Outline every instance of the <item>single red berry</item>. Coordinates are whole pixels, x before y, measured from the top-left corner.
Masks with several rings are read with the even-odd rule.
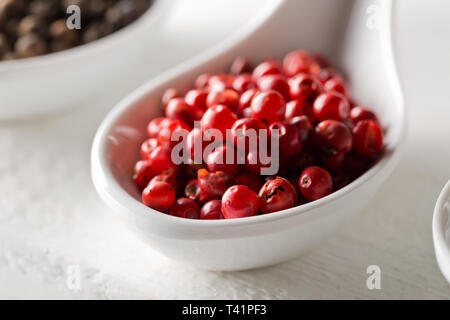
[[[322,121],[331,119],[332,120],[343,121],[347,119],[349,115],[350,110],[350,106],[347,98],[341,94],[337,92],[333,91],[329,91],[323,93],[316,98],[313,105],[313,111],[315,116],[317,120]]]
[[[227,190],[223,196],[222,201],[222,212],[225,219],[229,219],[240,218],[246,217],[255,216],[258,212],[259,201],[256,193],[246,186],[240,185],[236,185],[231,187]]]
[[[234,75],[239,75],[239,74],[251,72],[252,68],[252,67],[250,63],[246,57],[242,56],[237,56],[234,60],[230,68],[230,73]]]
[[[209,80],[211,76],[210,74],[205,74],[207,73],[199,75],[197,78],[196,78],[194,86],[198,89],[203,89],[207,87],[208,85]]]
[[[248,107],[244,109],[238,114],[240,114],[240,118],[252,118],[253,116],[251,107]]]
[[[312,108],[312,104],[308,102],[304,101],[296,100],[290,100],[286,105],[285,119],[291,119],[298,116],[307,116],[311,121],[312,123],[314,120],[314,114]]]
[[[208,156],[206,161],[209,171],[214,172],[221,171],[231,176],[235,175],[240,169],[240,165],[237,160],[240,156],[238,151],[233,147],[226,145],[222,145],[221,147],[217,148],[212,152]],[[245,162],[241,161],[243,163]]]
[[[203,202],[206,198],[202,192],[202,191],[199,185],[198,179],[192,179],[186,184],[184,192],[185,192],[186,197],[192,200]]]
[[[205,110],[198,108],[193,108],[192,111],[193,116],[195,121],[200,121],[203,116],[205,112]]]
[[[169,123],[169,119],[168,119],[164,117],[157,117],[159,118],[152,119],[149,123],[147,127],[147,132],[149,137],[152,138],[157,138],[159,135],[160,130],[164,127]]]
[[[275,74],[273,75],[269,75],[259,78],[257,81],[258,86],[259,90],[264,91],[274,90],[280,93],[285,99],[287,101],[291,99],[289,85],[287,80],[284,75],[279,74]]]
[[[283,65],[284,71],[288,77],[292,77],[298,74],[303,73],[315,74],[319,73],[320,69],[319,65],[306,51],[302,50],[299,50],[288,53],[283,60]]]
[[[165,112],[167,118],[173,120],[180,120],[192,127],[195,119],[194,118],[193,109],[190,105],[185,102],[184,98],[172,98],[168,103],[166,107]]]
[[[212,173],[205,169],[200,169],[198,172],[198,181],[200,188],[202,192],[207,198],[212,199],[217,198],[223,195],[226,190],[232,185],[234,181],[230,176],[223,172],[219,171]]]
[[[339,76],[339,74],[337,70],[327,67],[329,68],[324,68],[320,70],[320,71],[317,75],[317,77],[321,84],[324,85],[327,81],[331,79],[335,76]]]
[[[242,94],[244,92],[249,89],[257,87],[253,80],[252,76],[248,74],[242,74],[238,76],[237,76],[233,82],[232,86],[235,91]]]
[[[275,178],[266,182],[259,192],[259,203],[260,211],[264,214],[275,212],[287,209],[294,207],[297,203],[297,193],[294,186],[289,181],[285,179],[280,177]]]
[[[197,203],[197,202],[187,198],[180,198],[175,201],[175,203],[171,206],[170,211],[170,215],[177,217],[191,219],[199,219],[200,215],[200,209]]]
[[[209,108],[205,113],[201,121],[201,125],[202,129],[204,135],[209,136],[208,130],[214,129],[219,130],[224,140],[226,137],[226,130],[231,128],[234,123],[237,119],[236,115],[228,108],[223,105],[217,105]]]
[[[343,167],[345,158],[345,153],[343,152],[338,151],[334,150],[327,150],[330,152],[324,152],[322,156],[322,162],[324,167],[328,170],[335,172],[341,171]]]
[[[333,184],[331,176],[328,171],[322,168],[317,166],[313,166],[305,169],[301,174],[299,181],[299,186],[301,191],[303,195],[307,200],[312,201],[317,200],[328,195],[332,192],[333,188]]]
[[[159,144],[165,146],[170,147],[174,146],[187,137],[188,134],[191,129],[191,127],[182,120],[174,120],[170,119],[165,126],[161,128],[158,136],[158,140]]]
[[[251,103],[252,113],[254,118],[261,120],[269,125],[274,122],[283,120],[285,112],[285,100],[277,91],[272,90],[263,92],[256,95],[253,99]]]
[[[180,97],[178,90],[174,88],[168,88],[164,93],[162,97],[162,102],[163,106],[166,106],[171,99],[175,98]]]
[[[212,200],[204,204],[200,212],[200,219],[208,220],[212,220],[223,219],[222,211],[221,208],[222,204],[221,200]]]
[[[343,78],[339,76],[333,76],[332,78],[327,80],[324,85],[324,89],[327,91],[335,91],[340,93],[344,95],[344,96],[348,96],[349,94],[349,90],[348,86]]]
[[[259,90],[255,88],[251,88],[242,93],[242,94],[240,98],[239,105],[239,110],[242,110],[250,106],[251,102],[254,97],[259,91]]]
[[[144,189],[149,183],[151,179],[155,176],[155,172],[152,168],[152,164],[150,160],[140,160],[142,161],[138,161],[135,165],[133,178],[136,185],[139,189]]]
[[[255,80],[264,76],[276,74],[281,74],[283,73],[282,66],[280,62],[275,60],[269,60],[271,61],[267,61],[263,62],[257,66],[255,68],[252,75]]]
[[[239,104],[239,98],[240,98],[238,93],[232,89],[227,89],[223,91],[212,91],[208,94],[206,102],[208,108],[210,108],[217,105],[223,105],[234,111],[238,108]]]
[[[376,122],[378,122],[376,115],[371,111],[361,106],[356,106],[351,109],[349,119],[353,124],[355,124],[360,121],[365,120],[373,120]]]
[[[202,163],[204,159],[204,151],[207,146],[212,142],[203,140],[203,131],[199,128],[193,128],[189,133],[186,139],[186,147],[191,159],[196,163]]]
[[[353,135],[353,147],[356,153],[363,156],[370,157],[375,155],[380,152],[383,147],[383,133],[379,125],[375,121],[371,120],[363,120],[358,122],[352,131]]]
[[[313,130],[313,127],[310,120],[311,119],[304,115],[300,116],[297,116],[292,118],[288,120],[289,123],[297,128],[298,134],[302,143],[304,144],[307,142],[311,135]]]
[[[164,182],[168,183],[174,187],[176,190],[177,186],[177,179],[176,175],[172,172],[165,172],[167,173],[162,173],[155,176],[151,179],[149,183]]]
[[[249,113],[252,118],[250,105],[253,98],[253,97],[260,91],[255,88],[254,88],[246,90],[244,93],[241,94],[239,102],[239,106],[236,112],[239,118],[246,117],[248,116],[244,116],[244,111],[249,109],[250,111]]]
[[[299,153],[302,149],[303,145],[298,131],[296,126],[290,124],[285,121],[281,122],[275,122],[270,125],[269,128],[270,135],[278,138],[280,155],[283,157],[290,157],[294,155]],[[278,133],[276,135],[275,133],[277,129]]]
[[[262,175],[263,174],[262,169],[265,168],[267,169],[271,167],[274,160],[281,160],[279,159],[273,159],[270,154],[267,155],[267,159],[262,159],[258,149],[250,149],[247,154],[246,156],[246,160],[245,165],[246,169],[251,172],[258,175]]]
[[[158,145],[158,140],[154,138],[150,138],[146,140],[141,144],[140,151],[141,158],[144,159],[144,160],[149,158],[150,154]]]
[[[353,140],[352,134],[350,130],[346,125],[341,122],[334,120],[326,120],[319,123],[316,128],[316,132],[319,137],[321,141],[324,145],[337,151],[341,151],[345,153],[349,152],[352,148]]]
[[[162,212],[168,210],[172,206],[175,201],[175,190],[173,186],[166,182],[157,182],[150,184],[143,190],[142,195],[142,202],[147,206],[151,208]]]
[[[173,163],[171,157],[171,148],[164,146],[157,146],[151,153],[149,158],[151,161],[154,172],[158,174],[166,172],[175,172],[178,170],[178,166]]]
[[[214,74],[216,75],[211,75],[209,79],[208,80],[208,87],[210,91],[216,91],[220,92],[232,88],[232,84],[235,78],[234,76],[227,74]]]
[[[260,130],[266,130],[267,126],[260,120],[253,118],[243,118],[236,121],[233,125],[231,129],[231,137],[234,144],[241,152],[248,152],[249,149],[254,149],[258,147]]]
[[[208,94],[207,92],[201,89],[190,89],[186,94],[184,99],[186,103],[195,109],[206,110],[206,102]]]
[[[315,76],[308,74],[298,74],[298,75],[290,79],[289,84],[290,95],[292,99],[310,103],[314,101],[319,94],[323,92],[322,86]]]
[[[238,174],[235,178],[235,180],[236,184],[240,185],[244,185],[248,187],[252,190],[258,193],[261,188],[263,184],[263,182],[260,176],[256,174],[245,172]]]

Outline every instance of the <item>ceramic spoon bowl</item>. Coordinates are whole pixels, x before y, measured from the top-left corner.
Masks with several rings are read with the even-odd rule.
[[[388,177],[396,164],[402,147],[404,131],[404,109],[402,95],[396,72],[391,45],[391,18],[392,2],[386,1],[280,0],[274,1],[259,11],[255,17],[232,37],[227,39],[218,46],[138,88],[117,105],[105,119],[98,130],[92,149],[92,177],[96,188],[102,199],[130,226],[136,230],[152,247],[170,258],[208,270],[239,270],[265,266],[292,259],[321,240],[331,235],[348,220],[359,213]],[[131,176],[141,142],[145,139],[147,122],[151,119],[162,114],[160,98],[166,88],[175,87],[185,91],[200,73],[226,71],[231,61],[238,55],[244,55],[256,62],[269,55],[281,57],[289,51],[298,48],[302,48],[327,55],[340,68],[345,72],[352,88],[353,96],[376,112],[386,132],[385,141],[386,149],[382,159],[361,177],[344,188],[317,201],[276,213],[241,219],[209,221],[183,219],[170,216],[148,208],[140,202],[140,194],[134,185]]]

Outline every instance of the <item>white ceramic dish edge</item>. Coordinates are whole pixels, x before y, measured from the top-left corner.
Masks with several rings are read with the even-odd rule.
[[[73,107],[89,98],[99,94],[102,88],[111,84],[114,80],[126,67],[125,61],[144,54],[139,41],[144,36],[149,40],[154,36],[151,32],[146,34],[151,26],[158,22],[171,7],[174,1],[155,0],[151,7],[136,21],[122,29],[108,36],[87,44],[63,51],[25,59],[0,62],[0,98],[2,102],[0,109],[0,120],[7,121],[16,120],[46,114]]]
[[[450,234],[450,179],[443,189],[438,198],[434,211],[432,225],[433,240],[434,244],[436,259],[443,275],[450,284],[450,238],[445,234]]]

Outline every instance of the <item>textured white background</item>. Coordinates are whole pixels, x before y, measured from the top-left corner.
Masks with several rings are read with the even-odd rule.
[[[361,214],[337,234],[298,259],[278,266],[245,272],[225,273],[198,271],[168,260],[146,246],[111,216],[110,212],[98,198],[90,182],[89,167],[89,151],[96,128],[107,111],[134,83],[124,80],[122,88],[105,89],[101,99],[89,102],[69,112],[15,124],[0,123],[0,298],[222,298],[301,298],[376,298],[450,298],[450,288],[437,268],[432,247],[431,220],[434,204],[440,190],[450,177],[450,68],[448,36],[450,32],[448,17],[449,1],[401,0],[397,2],[396,31],[396,50],[409,116],[409,130],[406,149],[401,163],[387,183]],[[208,30],[212,22],[206,18],[192,23],[198,32],[206,30],[195,50],[200,50],[221,39],[245,20],[255,2],[244,5],[240,1],[239,9],[232,5],[232,11],[223,6],[220,17],[214,19],[215,30]],[[382,273],[382,289],[370,291],[366,288],[366,267],[372,264],[380,265]],[[71,264],[81,267],[81,289],[77,292],[66,289],[67,269]],[[184,19],[182,5],[171,18],[177,20]],[[173,62],[185,58],[174,49]],[[177,40],[182,31],[174,29],[172,36]]]

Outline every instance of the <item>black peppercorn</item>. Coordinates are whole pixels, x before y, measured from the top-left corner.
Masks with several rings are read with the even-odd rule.
[[[120,0],[116,5],[108,9],[106,13],[106,21],[113,26],[116,30],[121,28],[135,20],[138,14],[133,4],[133,1],[129,0]]]
[[[43,21],[41,17],[34,15],[30,15],[25,17],[20,21],[17,31],[18,36],[21,36],[28,33],[33,32],[43,35],[45,35],[46,31],[46,25],[44,21]]]
[[[4,15],[0,13],[0,31],[3,28],[7,20],[7,17]]]
[[[90,0],[88,4],[88,14],[90,19],[95,19],[96,17],[100,17],[108,8],[108,4],[110,4],[108,1],[104,0]]]
[[[132,0],[136,9],[136,10],[139,14],[140,15],[144,13],[149,7],[150,6],[150,2],[147,0]]]
[[[53,52],[57,52],[69,49],[73,47],[64,41],[56,39],[57,40],[51,40],[50,43],[50,51]]]
[[[58,20],[57,20],[50,25],[49,29],[49,33],[50,37],[54,40],[57,40],[63,42],[69,47],[71,47],[76,45],[78,41],[78,34],[76,30],[71,30],[67,27],[66,20],[62,19]]]
[[[0,33],[0,56],[4,55],[6,53],[10,52],[11,48],[8,40],[6,36],[2,33]]]
[[[48,48],[46,42],[43,37],[37,34],[33,33],[29,33],[24,35],[19,38],[15,44],[15,51],[18,56],[22,58],[26,58],[41,55],[46,53]]]
[[[57,16],[59,12],[59,7],[58,0],[34,0],[32,1],[31,1],[28,7],[28,13],[34,15],[38,16],[45,20],[49,21],[57,17]]]
[[[93,22],[87,26],[82,36],[82,39],[83,43],[88,43],[99,39],[113,32],[113,29],[111,25],[97,22]]]
[[[11,52],[6,52],[8,53],[3,54],[3,56],[1,56],[2,60],[7,61],[19,59],[19,58],[15,53]]]
[[[63,12],[66,12],[67,8],[72,5],[75,5],[79,7],[81,12],[84,13],[82,12],[88,13],[89,7],[89,0],[63,0],[61,4],[61,8]]]
[[[6,17],[13,17],[17,16],[21,14],[24,8],[24,1],[22,0],[0,0],[0,15],[2,15]]]
[[[7,21],[3,29],[4,32],[9,39],[13,42],[17,39],[17,34],[18,26],[20,21],[18,19],[14,18],[12,18]]]

